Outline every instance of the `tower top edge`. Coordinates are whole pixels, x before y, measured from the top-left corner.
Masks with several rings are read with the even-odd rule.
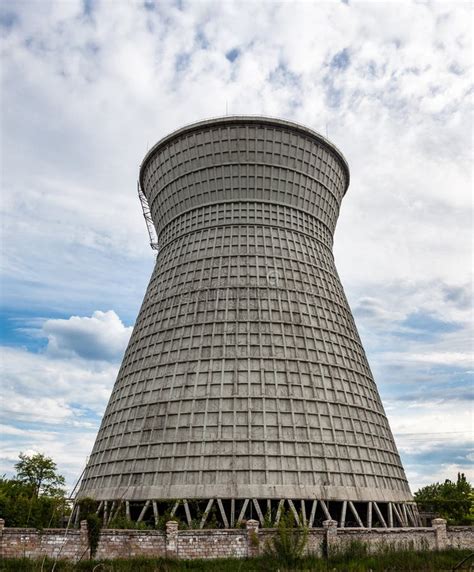
[[[188,124],[175,130],[162,138],[149,149],[144,157],[139,169],[139,177],[140,185],[142,185],[142,177],[147,164],[151,157],[171,141],[191,132],[202,130],[203,128],[224,125],[255,124],[260,124],[289,129],[297,133],[311,138],[324,145],[332,151],[339,159],[345,171],[347,179],[346,186],[344,192],[348,190],[350,179],[350,172],[348,163],[345,157],[338,147],[325,137],[316,131],[306,126],[293,121],[268,116],[254,115],[230,115],[211,118]]]

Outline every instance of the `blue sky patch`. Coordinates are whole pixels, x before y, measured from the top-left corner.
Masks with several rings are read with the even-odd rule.
[[[11,29],[12,28],[19,23],[19,18],[17,14],[11,11],[0,10],[0,26],[7,29]]]
[[[10,309],[11,310],[5,310],[0,313],[0,344],[13,347],[23,347],[31,351],[35,352],[45,348],[47,344],[47,340],[42,336],[35,335],[40,332],[40,325],[45,320],[44,316]],[[67,317],[62,315],[56,315],[55,318],[62,318]]]
[[[92,14],[93,10],[94,0],[83,0],[83,13],[85,16],[89,16]]]
[[[350,54],[348,48],[344,48],[343,50],[335,54],[332,59],[330,63],[330,68],[338,70],[344,70],[348,68],[350,64]]]
[[[151,12],[155,10],[156,6],[156,3],[152,0],[145,0],[143,4],[143,5],[145,9],[146,10]]]
[[[201,49],[207,50],[209,47],[209,41],[205,33],[202,28],[198,28],[195,37],[197,46]]]
[[[415,449],[415,453],[403,453],[408,465],[414,462],[420,465],[428,465],[437,466],[454,462],[459,465],[468,467],[472,465],[472,461],[468,457],[470,450],[466,448],[471,440],[468,432],[441,432],[433,433],[407,435],[404,437]],[[426,445],[430,441],[436,444],[432,449],[416,452],[417,443],[421,447]],[[453,437],[458,440],[459,445],[450,444],[447,440]]]
[[[179,72],[186,70],[188,68],[191,58],[191,57],[190,53],[181,53],[176,56],[175,63],[175,69]]]
[[[225,54],[226,59],[227,59],[231,62],[233,62],[238,58],[240,54],[240,50],[237,48],[233,48]]]
[[[299,85],[300,81],[299,76],[290,69],[284,62],[280,61],[278,65],[269,75],[269,83],[279,85],[281,86],[286,85],[296,86],[294,85]]]
[[[401,322],[401,326],[410,330],[411,331],[402,331],[396,334],[405,337],[417,337],[422,336],[431,338],[437,335],[454,332],[460,330],[463,326],[455,322],[450,322],[444,321],[426,312],[419,311],[414,313],[409,314],[403,322]]]

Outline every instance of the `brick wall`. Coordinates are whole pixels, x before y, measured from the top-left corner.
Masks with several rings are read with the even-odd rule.
[[[153,557],[166,556],[166,536],[164,532],[151,530],[102,530],[100,540],[96,556],[97,559],[104,559],[125,558],[141,556],[146,557]]]
[[[240,558],[255,556],[262,553],[266,544],[270,543],[275,533],[275,529],[260,529],[258,521],[248,520],[244,529],[178,530],[178,524],[173,521],[167,522],[166,531],[142,530],[102,530],[96,557],[100,559],[124,558],[138,556],[152,557],[165,556],[184,559],[233,557]],[[322,556],[326,550],[331,553],[345,548],[353,541],[360,541],[367,545],[372,553],[386,547],[397,549],[413,548],[431,550],[447,548],[472,548],[474,544],[474,527],[447,527],[444,519],[434,519],[432,527],[420,528],[367,529],[355,528],[337,528],[336,521],[326,521],[323,528],[308,530],[305,552]],[[0,518],[0,557],[7,558],[21,557],[40,558],[47,556],[53,558],[63,558],[75,561],[88,558],[87,528],[84,520],[79,530],[51,529],[44,530],[5,528],[4,521]]]
[[[64,529],[47,529],[40,531],[35,529],[17,528],[4,528],[4,524],[3,519],[0,519],[0,557],[7,558],[19,558],[23,557],[36,558],[40,558],[46,556],[53,558],[62,558],[77,561],[84,555],[88,555],[87,529],[83,524],[80,530],[69,530],[66,536]]]
[[[190,530],[180,531],[178,536],[177,557],[184,559],[207,558],[224,558],[230,556],[240,558],[244,558],[248,556],[248,549],[247,534],[246,530],[238,530],[228,529],[226,530],[213,530],[211,535],[209,530]]]
[[[464,549],[468,549],[473,550],[474,544],[474,527],[457,526],[455,527],[449,527],[447,530],[447,539],[448,545],[454,548]]]

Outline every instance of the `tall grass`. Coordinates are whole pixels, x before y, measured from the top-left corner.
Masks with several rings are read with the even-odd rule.
[[[140,558],[86,561],[75,564],[64,560],[56,562],[50,559],[39,560],[21,559],[5,559],[0,564],[0,572],[177,572],[201,570],[207,572],[291,572],[295,571],[318,572],[383,572],[448,571],[471,553],[467,550],[421,551],[408,550],[395,552],[389,550],[376,555],[368,555],[358,544],[349,545],[344,551],[326,560],[312,556],[303,557],[291,564],[286,565],[279,560],[266,555],[262,557],[249,559],[184,560],[153,558]],[[459,570],[468,570],[472,561],[467,563]]]

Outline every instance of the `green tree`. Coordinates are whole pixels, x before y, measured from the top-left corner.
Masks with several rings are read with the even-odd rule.
[[[21,452],[19,455],[20,461],[15,464],[15,468],[17,472],[16,480],[24,484],[31,486],[33,497],[36,498],[43,495],[53,497],[60,497],[64,496],[65,479],[62,475],[58,474],[56,464],[51,458],[39,453],[29,456]]]
[[[16,527],[25,527],[32,526],[38,528],[62,526],[64,518],[70,512],[66,498],[64,488],[65,482],[64,477],[58,474],[56,465],[52,459],[40,454],[28,455],[20,453],[18,462],[15,466],[17,473],[15,477],[10,479],[0,476],[0,517],[5,519],[7,526]]]
[[[18,481],[14,479],[8,479],[3,476],[0,479],[0,518],[4,519],[8,527],[30,527],[41,528],[60,527],[64,524],[63,520],[70,511],[65,497],[52,497],[44,495],[37,498],[33,496],[32,486]]]
[[[446,479],[444,483],[435,483],[421,488],[413,495],[418,506],[421,511],[432,512],[445,519],[451,524],[469,524],[474,522],[474,488],[468,481],[463,473],[458,473],[456,482]]]

